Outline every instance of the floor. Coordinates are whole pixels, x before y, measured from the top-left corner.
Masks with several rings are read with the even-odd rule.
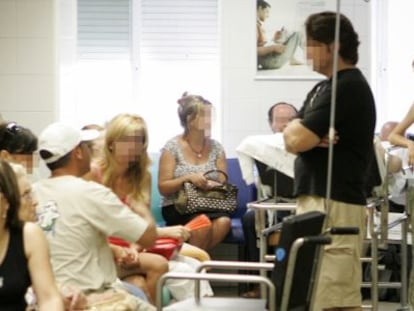
[[[238,288],[233,286],[224,286],[220,284],[213,284],[213,288],[216,296],[238,297]],[[377,311],[408,311],[411,309],[403,309],[399,303],[389,302],[379,302]],[[371,301],[367,300],[363,302],[363,306],[364,306],[363,310],[372,310]]]
[[[237,260],[237,246],[233,245],[225,244],[227,245],[221,245],[214,250],[211,254],[212,259],[219,260]],[[236,285],[229,283],[220,283],[216,284],[212,284],[215,293],[217,296],[238,297],[240,290]],[[379,302],[377,311],[407,311],[410,309],[402,309],[400,303],[390,302]],[[363,306],[367,306],[363,310],[372,310],[371,303],[369,300],[363,301]]]

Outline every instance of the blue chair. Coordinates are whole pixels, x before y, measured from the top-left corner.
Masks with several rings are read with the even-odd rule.
[[[222,243],[227,243],[243,245],[245,241],[244,236],[241,219],[247,209],[247,203],[257,200],[257,189],[254,184],[250,185],[246,185],[243,179],[238,159],[236,158],[228,158],[227,161],[227,171],[230,183],[238,187],[238,193],[237,200],[238,204],[236,212],[231,216],[231,222],[232,222],[230,231]]]
[[[158,190],[158,175],[159,161],[160,153],[150,153],[151,162],[151,169],[150,167],[152,180],[151,187],[151,211],[154,218],[158,226],[165,226],[165,221],[163,218],[161,210],[161,196]]]
[[[236,185],[238,188],[238,198],[237,196],[238,205],[235,213],[231,217],[231,230],[223,241],[223,243],[228,243],[242,245],[244,244],[244,237],[241,219],[246,211],[248,202],[256,201],[257,195],[256,185],[246,185],[242,177],[240,166],[237,158],[229,158],[227,161],[227,171],[229,178],[229,183]],[[151,153],[150,155],[152,163],[151,168],[152,181],[151,192],[151,211],[156,221],[159,226],[164,226],[165,222],[162,216],[161,209],[161,197],[158,188],[158,171],[159,153]]]

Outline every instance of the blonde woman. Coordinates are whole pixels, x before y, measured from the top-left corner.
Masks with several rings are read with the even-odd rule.
[[[102,183],[107,186],[135,211],[142,214],[146,213],[148,217],[152,217],[150,210],[151,176],[149,172],[150,160],[147,152],[148,142],[147,126],[143,118],[137,115],[124,113],[116,116],[107,124],[103,157],[86,177]],[[187,258],[184,263],[171,260],[167,263],[164,258],[154,254],[146,253],[139,253],[140,270],[146,275],[146,285],[151,299],[155,299],[156,282],[161,274],[165,273],[168,269],[168,264],[174,271],[195,271],[187,263],[192,260]],[[180,225],[169,227],[157,227],[157,233],[159,237],[170,237],[185,242],[190,236],[189,230]],[[173,282],[167,282],[167,287],[177,301],[193,293],[186,284],[189,282]],[[210,287],[204,291],[205,294],[212,295]],[[124,269],[123,273],[128,273],[128,269]]]
[[[144,121],[141,117],[129,114],[121,114],[116,116],[111,120],[106,129],[102,157],[93,161],[91,167],[91,171],[84,178],[101,183],[109,188],[126,204],[134,211],[146,218],[153,220],[149,209],[150,177],[148,169],[150,161],[146,151],[147,147],[147,133]],[[168,270],[168,263],[166,259],[156,254],[142,253],[138,255],[137,248],[123,248],[112,246],[115,256],[118,261],[118,276],[123,280],[143,289],[152,303],[155,301],[156,283],[159,277]],[[136,257],[135,263],[129,264],[123,260],[122,252],[127,252],[128,257]],[[111,243],[118,243],[113,238]]]
[[[174,202],[178,193],[183,187],[184,182],[190,182],[199,188],[210,189],[214,184],[203,176],[203,173],[213,169],[217,169],[226,172],[226,159],[225,152],[221,144],[210,137],[211,127],[211,114],[212,104],[201,96],[185,94],[178,100],[178,115],[184,132],[168,141],[163,148],[159,164],[159,179],[158,183],[159,191],[163,195],[162,208],[162,213],[167,225],[183,225],[198,215],[182,215],[175,209]],[[188,242],[205,250],[209,250],[222,241],[229,231],[231,223],[230,216],[225,213],[206,213],[212,222],[212,226],[192,233]]]

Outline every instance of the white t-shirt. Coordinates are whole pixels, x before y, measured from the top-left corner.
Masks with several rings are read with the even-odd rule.
[[[145,231],[148,225],[146,221],[123,204],[113,192],[105,186],[73,176],[68,175],[41,180],[34,184],[34,190],[37,196],[39,203],[37,212],[38,222],[46,234],[49,244],[52,264],[56,280],[61,284],[73,284],[84,290],[91,290],[100,289],[115,282],[117,277],[113,256],[107,241],[108,236],[118,237],[130,242],[136,242]]]
[[[394,173],[389,180],[389,188],[390,200],[397,204],[402,205],[406,205],[406,193],[407,177],[411,176],[410,172],[403,173],[403,169],[401,171]],[[391,151],[390,154],[399,157],[402,161],[402,169],[408,167],[408,152],[406,148],[398,148]]]

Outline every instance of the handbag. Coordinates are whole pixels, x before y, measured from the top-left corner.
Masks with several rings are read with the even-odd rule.
[[[210,170],[203,174],[207,178],[212,173],[220,173],[225,177],[225,181],[221,184],[214,187],[208,190],[204,190],[197,187],[192,183],[188,182],[184,182],[183,189],[179,191],[177,198],[175,201],[175,208],[180,214],[185,215],[197,213],[220,212],[231,214],[237,209],[237,194],[238,190],[236,186],[228,183],[228,175],[224,172],[220,170]]]

